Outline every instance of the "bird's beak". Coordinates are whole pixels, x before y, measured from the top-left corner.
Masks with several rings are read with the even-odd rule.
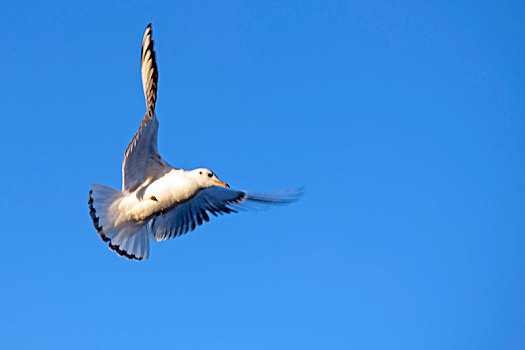
[[[224,182],[217,180],[215,182],[217,185],[225,187],[230,188],[230,186]]]

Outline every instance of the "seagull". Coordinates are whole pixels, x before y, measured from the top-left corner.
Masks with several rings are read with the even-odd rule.
[[[147,26],[143,37],[141,55],[141,75],[147,110],[139,128],[126,150],[122,166],[122,191],[99,184],[91,185],[88,203],[91,219],[100,238],[117,254],[131,260],[149,259],[150,238],[154,241],[161,241],[177,237],[194,230],[198,226],[210,220],[208,213],[214,215],[226,213],[237,213],[238,209],[249,208],[259,209],[260,204],[283,204],[295,201],[301,194],[301,189],[269,192],[253,192],[233,190],[212,171],[206,168],[200,168],[188,171],[170,166],[158,153],[157,140],[159,124],[155,111],[157,95],[158,72],[152,36],[152,23]]]

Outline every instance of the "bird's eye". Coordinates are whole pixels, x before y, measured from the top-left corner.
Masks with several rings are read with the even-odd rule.
[[[199,174],[202,175],[202,171],[200,171]]]
[[[212,173],[208,173],[208,177],[210,178],[214,175]]]

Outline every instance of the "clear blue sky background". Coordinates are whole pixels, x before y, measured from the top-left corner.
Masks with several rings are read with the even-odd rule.
[[[39,348],[318,349],[525,349],[525,4],[521,1],[460,2],[368,1],[225,1],[104,2],[94,1],[3,2],[0,6],[2,54],[2,136],[0,140],[2,162],[1,229],[0,348]],[[306,195],[296,204],[262,212],[220,217],[189,235],[167,242],[153,244],[149,261],[135,263],[116,256],[97,236],[88,214],[87,199],[91,182],[120,187],[122,156],[145,111],[139,71],[139,51],[144,28],[152,20],[160,73],[157,112],[160,122],[159,148],[165,159],[182,168],[209,167],[235,189],[269,190],[306,185]]]

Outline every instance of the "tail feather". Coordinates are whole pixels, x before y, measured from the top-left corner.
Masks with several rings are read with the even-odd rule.
[[[120,213],[118,207],[123,195],[121,191],[105,186],[97,184],[93,184],[90,191],[88,204],[90,209],[90,214],[95,228],[101,239],[105,242],[109,242],[109,248],[115,251],[116,253],[129,259],[134,259],[138,260],[147,259],[149,255],[149,226],[146,224],[136,224],[128,222],[122,223],[117,223]]]

